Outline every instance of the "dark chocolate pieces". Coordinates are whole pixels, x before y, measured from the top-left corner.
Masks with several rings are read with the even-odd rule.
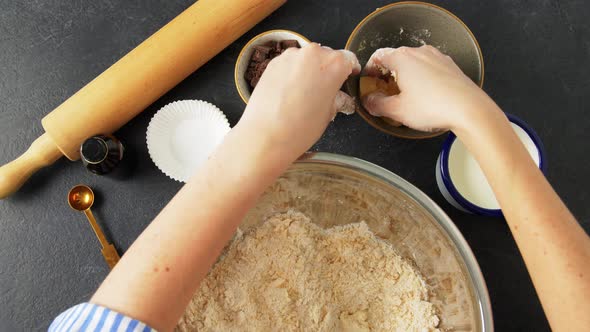
[[[270,41],[263,45],[258,45],[253,47],[254,50],[246,71],[244,77],[252,89],[257,85],[264,71],[272,59],[280,55],[287,49],[293,47],[300,48],[300,43],[296,40],[285,40],[281,41]]]
[[[293,47],[300,48],[300,46],[297,40],[284,40],[280,42],[282,50],[283,49],[285,49]]]
[[[259,80],[269,63],[270,63],[271,59],[267,59],[262,62],[256,64],[253,70],[253,76],[250,82],[251,87],[253,88],[257,85]]]
[[[271,47],[265,46],[254,46],[254,51],[251,58],[251,62],[261,62],[269,58]]]

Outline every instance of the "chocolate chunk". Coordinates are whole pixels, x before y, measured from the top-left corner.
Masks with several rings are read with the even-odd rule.
[[[271,40],[262,45],[258,45],[253,47],[254,50],[251,57],[246,71],[244,77],[250,85],[252,89],[256,86],[270,61],[281,54],[287,49],[293,47],[300,48],[301,46],[297,40],[289,40],[277,41]]]
[[[277,42],[275,42],[273,49],[273,51],[278,52],[280,52],[281,48],[281,44],[278,40]]]
[[[252,89],[254,89],[258,83],[260,79],[260,76],[256,76],[258,77],[254,77],[250,82],[250,86],[251,84]]]
[[[269,59],[266,60],[258,64],[255,69],[255,76],[262,76],[262,75],[266,69],[271,60]]]
[[[300,48],[300,45],[298,41],[296,40],[284,40],[280,42],[282,48],[284,49],[291,48],[291,47]]]
[[[251,58],[251,61],[256,62],[262,62],[267,59],[268,59],[270,51],[271,51],[271,47],[265,46],[255,46],[253,47],[254,51]]]
[[[249,63],[244,76],[247,81],[249,81],[254,77],[256,69],[256,66],[261,62],[256,62],[251,60]]]
[[[280,42],[271,40],[264,44],[264,46],[266,46],[274,49],[275,48],[280,48]]]
[[[281,54],[281,43],[278,41],[271,41],[264,45],[271,48],[269,54],[269,58],[271,58],[271,59]]]
[[[254,67],[249,67],[246,71],[244,75],[245,80],[249,82],[250,81],[251,81],[254,76],[254,71],[255,71]]]
[[[271,60],[269,59],[268,59],[264,61],[256,64],[256,65],[252,70],[248,70],[246,74],[249,77],[245,77],[247,81],[249,81],[252,89],[257,85],[261,77]],[[250,74],[247,73],[250,72]]]

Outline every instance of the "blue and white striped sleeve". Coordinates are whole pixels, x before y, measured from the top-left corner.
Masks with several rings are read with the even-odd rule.
[[[71,308],[63,312],[53,321],[47,332],[84,332],[88,331],[97,332],[153,332],[157,331],[137,320],[131,318],[102,306],[90,303],[82,303]]]

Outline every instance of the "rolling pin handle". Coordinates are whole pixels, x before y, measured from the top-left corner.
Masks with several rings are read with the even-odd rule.
[[[0,199],[4,199],[19,189],[30,177],[33,174],[41,168],[51,165],[62,156],[61,152],[47,133],[44,133],[32,143],[28,150],[15,160],[1,167],[0,168]]]

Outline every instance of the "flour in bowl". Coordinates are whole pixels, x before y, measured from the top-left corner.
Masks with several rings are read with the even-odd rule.
[[[177,326],[177,331],[437,331],[439,320],[434,307],[428,300],[427,286],[421,276],[410,264],[397,254],[391,245],[375,236],[364,222],[323,229],[311,222],[305,215],[294,211],[272,217],[260,225],[243,233],[239,232],[222,257],[202,283]]]

